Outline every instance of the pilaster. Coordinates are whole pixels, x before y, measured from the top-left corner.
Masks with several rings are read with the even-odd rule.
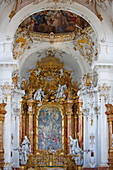
[[[82,100],[83,104],[82,110],[83,114],[84,126],[84,137],[83,141],[84,147],[83,145],[84,157],[84,163],[83,167],[86,168],[93,168],[97,167],[98,161],[98,129],[97,131],[98,125],[98,116],[99,112],[98,93],[98,89],[96,87],[90,86],[92,87],[87,86],[83,86],[85,87],[79,91],[79,95],[81,100]]]
[[[19,153],[17,148],[19,148],[19,116],[20,112],[19,109],[15,109],[14,112],[14,120],[13,118],[14,122],[14,132],[13,130],[14,134],[14,135],[13,139],[14,137],[13,142],[13,148],[12,152],[14,153],[12,153],[13,161],[13,167],[18,168],[19,168]]]
[[[14,86],[10,85],[8,82],[4,84],[3,89],[4,95],[6,99],[6,104],[7,102],[6,108],[7,114],[5,116],[5,120],[4,125],[5,123],[4,138],[4,149],[5,163],[11,163],[11,121],[12,105],[12,91],[13,87]]]
[[[100,94],[100,138],[98,142],[100,142],[100,162],[99,166],[102,167],[108,167],[108,128],[107,115],[105,114],[106,110],[105,103],[106,103],[106,99],[109,94],[110,88],[110,86],[106,86],[108,85],[104,83],[102,86],[99,86]]]

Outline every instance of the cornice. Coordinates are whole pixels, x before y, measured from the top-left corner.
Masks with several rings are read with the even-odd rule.
[[[11,68],[16,69],[18,68],[17,64],[13,63],[15,64],[11,63],[0,63],[0,68],[2,69],[6,68],[4,69],[8,68],[7,69]]]
[[[95,72],[96,71],[100,69],[113,69],[113,65],[111,64],[98,64],[100,65],[95,65],[94,68]]]

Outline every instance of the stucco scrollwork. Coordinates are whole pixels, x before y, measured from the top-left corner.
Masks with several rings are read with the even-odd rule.
[[[71,32],[73,33],[55,34],[51,32],[50,34],[37,33],[29,31],[25,28],[21,28],[19,27],[16,32],[15,37],[13,48],[13,55],[14,59],[19,59],[19,57],[26,51],[24,50],[29,50],[33,44],[35,44],[41,41],[42,42],[50,42],[48,43],[59,42],[72,41],[73,43],[74,49],[79,51],[80,53],[86,61],[87,62],[91,65],[91,63],[97,59],[98,52],[97,45],[97,41],[95,37],[96,37],[94,33],[94,32],[91,27],[89,27],[77,33]]]
[[[73,41],[74,47],[74,49],[79,51],[80,53],[84,58],[89,65],[91,65],[93,61],[96,61],[97,59],[98,51],[97,44],[97,40],[93,37],[95,37],[95,33],[93,31],[91,27],[90,27],[85,30],[81,31],[78,33],[76,35]]]
[[[30,49],[32,45],[37,43],[41,41],[46,42],[51,42],[49,43],[58,42],[70,41],[74,39],[75,35],[72,31],[72,33],[59,34],[55,34],[51,32],[50,34],[37,33],[28,31],[26,28],[20,28],[20,26],[17,30],[16,35],[15,33],[15,38],[13,46],[13,55],[14,59],[18,59],[25,51],[26,50]]]
[[[15,59],[18,59],[20,55],[22,55],[24,53],[25,49],[29,49],[30,47],[30,43],[32,43],[33,42],[29,34],[29,32],[27,32],[27,29],[18,28],[16,33],[15,36],[15,42],[13,46],[13,55]]]
[[[82,90],[83,90],[95,87],[97,86],[98,78],[98,74],[95,72],[91,72],[93,73],[88,73],[83,76],[79,85],[79,86],[81,89]]]

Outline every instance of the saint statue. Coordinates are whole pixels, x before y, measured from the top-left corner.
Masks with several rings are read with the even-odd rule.
[[[42,101],[42,97],[46,97],[44,95],[43,89],[42,91],[42,88],[41,88],[37,90],[34,95],[34,99],[40,102]]]
[[[28,159],[28,155],[29,155],[31,151],[30,146],[30,142],[28,138],[26,137],[28,136],[25,136],[23,142],[22,143],[22,147],[19,147],[18,151],[19,149],[20,159],[20,163],[21,165],[25,165],[26,164]]]
[[[58,88],[56,92],[56,99],[61,98],[62,98],[66,97],[64,91],[65,89],[66,91],[67,87],[66,85],[62,85],[62,87],[59,83]]]
[[[80,148],[78,143],[78,139],[73,139],[70,135],[70,145],[69,143],[70,149],[70,154],[75,156],[71,157],[75,160],[76,165],[83,165],[83,152],[81,148]]]

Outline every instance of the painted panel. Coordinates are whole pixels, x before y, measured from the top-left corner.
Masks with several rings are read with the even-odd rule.
[[[46,107],[42,107],[42,109],[40,111],[38,119],[38,147],[39,149],[50,150],[56,150],[62,148],[62,118],[59,108],[54,106],[44,106]]]
[[[89,26],[88,22],[86,21],[82,18],[76,14],[72,13],[68,11],[56,10],[57,11],[51,10],[46,10],[34,14],[30,16],[25,20],[21,23],[20,27],[23,28],[25,28],[30,31],[44,33],[52,33],[50,32],[57,33],[63,33],[74,32],[78,32],[78,30],[81,30]]]

